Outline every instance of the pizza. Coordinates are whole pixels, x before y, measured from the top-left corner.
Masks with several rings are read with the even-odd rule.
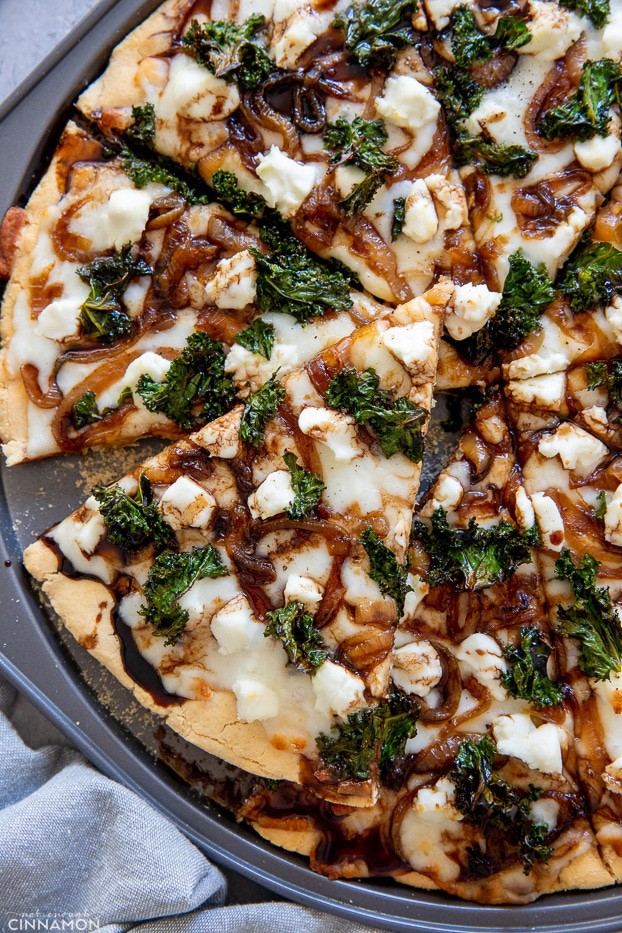
[[[609,0],[539,0],[499,7],[470,0],[335,0],[167,0],[116,47],[103,73],[82,94],[27,203],[10,209],[0,229],[0,276],[7,280],[1,317],[0,434],[8,466],[161,437],[161,450],[109,484],[97,484],[80,507],[28,546],[23,559],[46,605],[77,640],[201,762],[207,752],[226,764],[217,799],[274,844],[308,857],[312,868],[333,878],[385,877],[481,903],[520,904],[552,892],[604,887],[622,879],[622,269],[621,100],[622,12]]]

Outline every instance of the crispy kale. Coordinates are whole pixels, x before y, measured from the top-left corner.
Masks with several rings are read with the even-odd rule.
[[[75,429],[79,430],[90,424],[100,421],[102,416],[98,408],[95,392],[91,390],[87,390],[73,406],[71,414],[71,420]]]
[[[179,599],[197,581],[207,577],[214,578],[229,575],[216,548],[209,544],[203,547],[195,547],[191,550],[182,552],[165,551],[157,556],[149,571],[148,578],[143,588],[146,605],[139,610],[141,615],[154,626],[154,634],[166,637],[165,645],[174,644],[183,633],[189,619],[189,612],[178,604]]]
[[[96,400],[96,394],[91,390],[87,390],[74,405],[71,412],[71,421],[75,429],[79,430],[91,424],[101,420],[113,411],[115,411],[132,398],[132,391],[130,387],[126,386],[121,392],[116,406],[106,408],[100,412]]]
[[[408,574],[408,568],[400,565],[394,552],[385,545],[372,528],[368,527],[361,533],[360,540],[368,556],[370,567],[369,576],[377,583],[382,594],[395,600],[397,607],[397,614],[398,620],[403,614],[406,595],[412,590],[407,580]]]
[[[185,51],[217,77],[230,82],[236,82],[242,91],[253,91],[277,68],[266,52],[256,39],[256,33],[265,25],[265,17],[261,14],[255,14],[239,25],[227,20],[207,22],[202,23],[194,18],[181,41]]]
[[[130,553],[152,543],[158,552],[172,547],[175,541],[174,531],[165,521],[153,499],[150,481],[143,473],[139,479],[137,489],[133,496],[128,495],[120,486],[94,486],[92,494],[98,503],[106,528],[108,540],[126,553]]]
[[[273,636],[281,641],[291,663],[299,670],[306,673],[312,673],[324,663],[328,656],[327,650],[320,632],[315,629],[312,616],[307,613],[303,604],[299,602],[293,602],[283,607],[266,613],[267,624],[264,633],[266,637]]]
[[[606,25],[610,11],[610,0],[561,0],[561,5],[589,18],[594,26],[598,29],[602,29]]]
[[[155,108],[153,104],[149,103],[142,106],[132,106],[132,113],[133,122],[125,132],[125,138],[131,143],[148,149],[152,147],[154,143],[156,127],[156,121]]]
[[[467,71],[456,66],[447,67],[440,65],[433,69],[436,93],[442,103],[447,121],[454,136],[463,135],[460,125],[480,104],[486,90],[472,78]]]
[[[555,294],[554,287],[548,276],[544,264],[534,267],[520,250],[510,256],[508,273],[504,285],[502,299],[495,315],[486,325],[473,335],[462,341],[452,341],[459,351],[474,363],[478,364],[497,349],[514,349],[531,333],[540,329],[540,318],[544,310],[553,299]]]
[[[496,745],[490,737],[485,736],[478,742],[469,739],[461,744],[449,776],[455,785],[455,805],[468,821],[481,828],[484,834],[495,833],[501,843],[515,850],[526,874],[531,870],[535,862],[548,862],[553,855],[553,849],[545,844],[548,833],[546,825],[533,820],[530,810],[530,804],[542,794],[532,784],[528,791],[520,790],[493,772]],[[486,873],[491,873],[494,869],[488,857],[477,850],[479,855],[478,863],[482,869],[481,856],[488,862]]]
[[[364,172],[365,177],[340,204],[342,209],[346,215],[352,217],[361,213],[388,177],[395,173],[399,167],[397,159],[385,153],[382,148],[389,138],[383,120],[368,121],[357,115],[351,123],[341,116],[335,123],[328,124],[324,136],[324,147],[332,153],[331,165],[351,165]]]
[[[134,258],[131,253],[132,244],[126,243],[119,252],[115,252],[113,256],[99,258],[77,269],[77,274],[91,286],[89,293],[82,306],[81,318],[85,334],[105,344],[110,344],[130,334],[132,329],[132,319],[121,306],[121,298],[134,277],[152,274],[152,268],[140,257]]]
[[[507,146],[481,136],[469,137],[460,135],[455,143],[454,154],[457,164],[476,163],[486,175],[496,174],[502,177],[522,178],[526,176],[534,163],[538,158],[537,153],[517,145]]]
[[[240,436],[243,442],[258,448],[263,442],[264,432],[268,423],[274,416],[279,406],[285,398],[285,390],[276,377],[278,373],[274,373],[266,383],[256,392],[250,395],[246,401],[240,427]]]
[[[370,779],[375,761],[382,727],[382,720],[375,709],[364,709],[349,714],[346,722],[334,728],[330,734],[321,733],[316,740],[320,757],[325,768],[334,779],[365,781]]]
[[[404,396],[393,399],[391,392],[379,389],[379,377],[371,367],[360,374],[355,368],[345,368],[333,377],[325,394],[328,405],[353,416],[357,423],[371,428],[385,456],[390,457],[399,452],[415,463],[421,462],[423,454],[423,443],[422,428],[428,417],[428,412],[412,403]]]
[[[561,104],[552,108],[544,115],[537,128],[539,133],[546,139],[563,139],[571,136],[580,141],[591,139],[594,135],[607,136],[610,122],[609,111],[617,96],[617,87],[622,74],[619,64],[607,58],[596,61],[587,61],[584,66],[578,89]]]
[[[364,0],[364,2],[353,4],[335,18],[334,26],[345,33],[345,46],[364,68],[378,68],[388,71],[394,66],[398,50],[414,43],[414,35],[410,20],[417,7],[416,0]]]
[[[158,183],[170,188],[178,193],[190,204],[207,204],[210,200],[210,194],[204,187],[194,167],[189,165],[182,168],[163,156],[157,153],[133,147],[130,140],[125,139],[126,144],[119,154],[124,171],[132,181],[137,188],[141,189],[151,183]]]
[[[607,390],[610,404],[622,412],[622,361],[616,360],[608,363],[600,362],[586,364],[587,385],[589,389],[594,389],[603,385]],[[622,414],[618,414],[613,420],[616,423],[622,423]]]
[[[461,590],[472,591],[479,590],[510,578],[518,566],[530,561],[530,547],[539,543],[540,537],[536,525],[524,533],[508,522],[502,520],[498,525],[487,527],[480,525],[472,517],[466,529],[450,526],[444,508],[438,508],[432,513],[430,526],[419,520],[413,524],[412,538],[421,542],[429,557],[427,580],[432,588],[448,583]]]
[[[574,594],[574,605],[567,607],[561,606],[558,610],[558,624],[561,632],[578,640],[581,654],[579,667],[585,674],[598,680],[608,680],[611,674],[620,670],[622,666],[622,625],[613,607],[608,587],[596,587],[596,576],[600,564],[591,554],[585,554],[580,565],[575,565],[569,550],[564,548],[555,566],[558,578],[569,582]]]
[[[405,221],[405,208],[406,200],[403,196],[398,198],[394,199],[393,203],[394,209],[391,230],[391,238],[393,242],[401,235]]]
[[[562,702],[564,694],[563,688],[558,684],[551,681],[547,674],[547,663],[551,653],[551,648],[544,640],[540,631],[535,626],[523,626],[520,633],[521,637],[520,645],[508,647],[504,653],[510,666],[507,672],[502,675],[501,681],[503,685],[513,697],[524,699],[533,704],[538,709],[557,705]]]
[[[622,286],[622,252],[609,243],[589,241],[589,236],[584,236],[560,272],[556,285],[569,302],[574,312],[582,312],[598,306],[609,303],[615,290]]]
[[[185,430],[189,430],[220,416],[230,409],[234,402],[235,392],[232,379],[224,370],[225,355],[222,343],[212,340],[206,333],[198,332],[190,336],[181,355],[173,361],[162,383],[145,374],[140,377],[136,388],[146,408],[153,413],[161,413]]]
[[[290,227],[273,211],[267,211],[260,227],[261,238],[271,248],[267,256],[254,248],[249,249],[256,261],[257,271],[257,302],[262,312],[277,312],[291,315],[303,324],[312,318],[323,315],[329,310],[346,311],[352,307],[349,282],[341,269],[318,260],[293,234]]]
[[[237,334],[234,341],[251,352],[262,356],[269,360],[273,349],[275,337],[275,332],[274,325],[266,322],[260,318],[256,318],[247,328]]]
[[[368,780],[377,761],[382,780],[391,787],[398,786],[404,773],[406,742],[416,734],[416,725],[419,714],[419,707],[416,700],[399,692],[391,693],[378,707],[350,713],[346,723],[336,726],[329,735],[321,734],[316,741],[324,767],[337,780]]]
[[[325,484],[318,475],[300,467],[294,454],[287,451],[284,455],[284,460],[291,474],[291,483],[294,493],[294,499],[287,512],[288,517],[293,520],[299,520],[305,518],[317,505],[325,488]]]
[[[451,37],[451,48],[455,61],[459,67],[467,69],[477,62],[485,62],[490,60],[495,49],[514,50],[522,47],[531,41],[531,35],[525,23],[517,17],[502,16],[499,20],[494,34],[488,35],[479,29],[472,11],[467,5],[461,5],[454,9],[450,17]]]
[[[265,199],[260,195],[244,190],[240,185],[236,175],[232,172],[221,169],[218,169],[212,177],[211,183],[216,199],[235,215],[248,220],[256,218],[262,214],[266,207]]]
[[[406,762],[406,743],[416,735],[419,715],[419,705],[415,698],[400,691],[396,691],[391,693],[380,707],[377,713],[383,717],[382,745],[380,750],[379,765],[380,775],[384,784],[396,789],[401,785],[404,777]]]

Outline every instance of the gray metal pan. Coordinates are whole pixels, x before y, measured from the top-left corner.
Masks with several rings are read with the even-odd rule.
[[[517,907],[485,907],[464,903],[444,895],[411,890],[389,881],[332,881],[312,873],[303,859],[272,847],[195,791],[201,782],[190,784],[178,776],[171,755],[164,754],[162,727],[130,701],[126,692],[67,636],[59,632],[32,590],[21,566],[21,550],[54,521],[59,520],[82,500],[86,468],[95,469],[105,461],[89,454],[83,459],[72,457],[0,470],[0,670],[104,772],[127,785],[172,819],[208,855],[282,896],[384,929],[465,933],[489,930],[523,932],[538,930],[563,933],[615,933],[622,927],[622,894],[615,889],[547,897],[532,905]],[[0,217],[11,204],[24,201],[34,185],[78,93],[104,67],[113,45],[157,6],[157,0],[103,0],[0,107]],[[131,448],[127,458],[137,463],[151,447]],[[437,456],[444,456],[452,438],[435,445]]]

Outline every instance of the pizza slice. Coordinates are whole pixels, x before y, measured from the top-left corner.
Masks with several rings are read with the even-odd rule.
[[[622,867],[618,853],[619,823],[621,817],[619,776],[622,729],[619,699],[622,681],[622,634],[619,605],[622,592],[619,579],[621,545],[619,504],[622,499],[622,457],[577,421],[549,414],[540,418],[512,407],[513,418],[522,441],[524,482],[542,533],[542,547],[538,551],[538,561],[542,571],[551,620],[563,644],[561,659],[563,676],[570,686],[575,707],[575,726],[578,773],[592,813],[592,821],[604,859],[618,881],[622,876]]]
[[[128,171],[138,178],[155,172],[159,154],[196,167],[203,179],[234,202],[251,194],[256,205],[266,204],[291,222],[297,237],[316,255],[343,263],[371,294],[394,305],[421,293],[440,275],[450,275],[458,286],[455,303],[445,322],[449,334],[460,341],[486,324],[501,298],[490,293],[482,277],[469,222],[464,189],[452,164],[447,127],[441,106],[432,93],[425,19],[412,3],[368,4],[341,4],[321,13],[302,3],[249,17],[247,5],[219,5],[211,20],[178,3],[167,3],[117,48],[105,73],[81,97],[77,106],[112,138],[122,139]],[[364,53],[353,36],[363,42],[362,19],[385,53]],[[478,378],[463,367],[457,385]],[[261,73],[252,78],[248,73],[251,62],[261,62]],[[383,46],[388,19],[394,29]]]
[[[258,225],[233,214],[213,199],[198,181],[170,170],[145,186],[136,187],[119,158],[109,156],[91,135],[71,123],[65,130],[51,166],[25,208],[25,221],[14,245],[11,275],[3,303],[2,330],[0,427],[9,464],[62,452],[77,452],[91,446],[121,444],[149,434],[175,438],[229,410],[240,399],[261,387],[277,369],[284,375],[368,321],[382,318],[390,309],[350,286],[341,269],[314,259],[277,217],[262,218]]]
[[[275,375],[241,405],[146,462],[113,487],[97,488],[80,510],[50,530],[24,553],[26,565],[71,633],[150,709],[163,716],[171,728],[194,744],[259,775],[302,781],[329,798],[368,806],[376,796],[376,756],[387,713],[386,692],[395,624],[409,589],[404,564],[418,484],[442,319],[452,291],[451,283],[441,283],[381,321],[362,327],[281,380]],[[341,745],[358,742],[359,768],[347,777],[339,768]]]
[[[532,551],[538,535],[518,466],[502,397],[498,394],[478,410],[455,455],[432,487],[414,525],[409,593],[395,639],[392,668],[393,710],[413,699],[419,708],[416,729],[393,727],[393,746],[381,769],[382,788],[378,803],[363,815],[351,810],[317,820],[303,791],[288,784],[276,789],[259,786],[241,811],[264,837],[311,856],[313,867],[335,878],[388,874],[407,884],[441,890],[483,903],[525,902],[559,889],[604,886],[613,882],[600,857],[577,778],[572,698],[561,676],[558,639],[549,626],[543,589]]]

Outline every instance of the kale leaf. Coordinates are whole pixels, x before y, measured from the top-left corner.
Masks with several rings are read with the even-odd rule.
[[[81,318],[85,334],[104,344],[110,344],[130,334],[132,330],[132,320],[128,313],[121,308],[121,298],[134,277],[152,274],[152,268],[140,257],[134,259],[131,253],[132,244],[128,243],[112,256],[95,259],[90,263],[77,269],[77,274],[90,285],[89,294],[82,305]]]
[[[414,43],[414,35],[409,15],[415,12],[417,5],[416,0],[365,0],[361,3],[353,4],[335,18],[333,25],[345,33],[345,46],[364,68],[378,68],[388,71],[394,66],[398,50]]]
[[[581,15],[588,17],[597,29],[601,29],[606,25],[610,11],[610,0],[560,0],[562,6],[574,10]]]
[[[153,104],[149,103],[142,106],[132,106],[132,113],[133,123],[125,130],[124,137],[132,144],[149,149],[153,146],[155,138],[156,126],[156,119],[155,108]]]
[[[554,299],[554,287],[542,262],[535,268],[520,250],[510,256],[508,273],[504,284],[502,299],[495,316],[491,322],[494,333],[494,346],[504,349],[512,349],[519,345],[529,334],[540,329],[540,318],[544,310]]]
[[[250,395],[246,400],[240,427],[240,436],[244,443],[250,444],[255,447],[261,446],[267,424],[274,416],[279,406],[285,398],[285,390],[276,377],[278,373],[274,373],[266,383],[256,392]]]
[[[603,385],[607,389],[610,404],[619,410],[622,410],[622,361],[616,360],[608,363],[600,362],[586,364],[587,387],[593,389]],[[622,423],[622,413],[613,419],[614,423]]]
[[[504,49],[508,51],[523,47],[531,41],[531,35],[525,23],[517,17],[502,16],[499,20],[494,34],[488,35],[479,29],[472,11],[467,5],[461,5],[454,9],[450,17],[451,37],[451,48],[455,61],[459,67],[467,69],[477,62],[485,62],[490,60],[495,49]]]
[[[98,503],[106,528],[108,540],[126,553],[138,550],[148,544],[153,544],[158,552],[172,547],[175,541],[174,531],[165,521],[158,507],[154,504],[150,481],[144,473],[139,478],[137,489],[133,496],[128,495],[120,486],[94,486],[92,494]]]
[[[71,419],[73,426],[77,430],[100,420],[102,416],[98,408],[95,392],[91,390],[87,390],[75,404],[72,408]]]
[[[405,768],[405,745],[416,733],[416,726],[419,714],[419,706],[415,699],[397,691],[390,695],[376,707],[351,713],[346,722],[335,727],[330,735],[320,734],[317,743],[323,765],[333,777],[339,780],[367,780],[371,777],[373,767],[377,759],[381,778],[387,786],[398,787],[402,779]]]
[[[119,154],[122,164],[123,171],[127,174],[137,188],[141,189],[152,183],[161,184],[177,192],[190,204],[208,204],[210,200],[210,193],[206,190],[202,190],[203,186],[193,166],[187,166],[183,169],[165,157],[155,152],[139,152],[132,147],[130,141],[126,139],[126,144]]]
[[[235,391],[232,379],[224,370],[225,353],[221,342],[213,341],[206,333],[198,332],[190,336],[181,355],[173,361],[162,382],[157,382],[145,374],[140,377],[136,388],[149,412],[163,414],[184,430],[190,430],[218,417],[230,409],[235,399]]]
[[[385,545],[372,528],[368,527],[361,533],[360,540],[368,556],[370,567],[369,576],[377,583],[382,594],[394,599],[396,603],[398,621],[403,614],[406,595],[413,590],[407,581],[408,573],[408,568],[400,565],[394,552]]]
[[[211,183],[216,199],[222,204],[233,214],[244,219],[251,220],[261,215],[266,209],[265,199],[260,195],[245,190],[240,186],[237,176],[232,172],[219,168],[212,177]]]
[[[353,416],[357,423],[371,427],[385,456],[390,457],[399,452],[415,463],[421,462],[423,454],[423,440],[422,429],[428,417],[428,412],[412,403],[404,395],[394,399],[389,391],[379,389],[379,377],[371,367],[360,374],[355,368],[345,368],[333,377],[325,394],[328,405]]]
[[[155,635],[166,637],[165,645],[174,644],[183,633],[189,619],[189,612],[180,606],[178,600],[197,581],[207,577],[214,578],[229,575],[217,550],[211,544],[182,552],[165,551],[157,556],[149,571],[148,578],[143,588],[146,604],[138,611],[153,626]]]
[[[255,14],[239,25],[227,20],[203,22],[193,19],[181,41],[185,51],[217,77],[230,82],[236,82],[243,91],[254,91],[277,68],[266,52],[256,40],[255,35],[265,25],[265,17],[261,14]]]
[[[569,550],[564,549],[555,565],[557,576],[571,584],[575,600],[571,607],[560,606],[558,610],[558,623],[561,633],[579,640],[580,654],[579,667],[585,674],[598,680],[608,680],[611,674],[620,670],[622,665],[622,627],[613,606],[608,587],[596,587],[596,576],[600,564],[591,554],[585,554],[580,565],[575,565]]]
[[[522,178],[526,176],[534,163],[538,158],[537,153],[517,145],[507,146],[481,136],[471,137],[459,136],[455,143],[454,154],[457,164],[476,163],[486,175],[496,174],[502,177]]]
[[[605,491],[601,489],[598,493],[596,498],[597,504],[596,508],[594,510],[594,517],[599,521],[604,523],[607,509],[607,501]]]
[[[521,637],[520,645],[506,647],[505,656],[510,666],[507,672],[502,675],[501,682],[513,697],[524,699],[531,703],[538,709],[557,705],[562,702],[564,695],[563,687],[551,681],[547,674],[547,663],[551,653],[551,648],[544,640],[540,631],[535,626],[523,626],[520,633]]]
[[[329,655],[320,632],[314,628],[313,619],[305,610],[305,606],[299,602],[293,602],[283,607],[266,613],[267,623],[264,634],[266,637],[273,636],[281,641],[291,663],[299,670],[306,673],[312,673],[324,663]]]
[[[419,520],[413,524],[412,538],[421,542],[429,557],[427,580],[432,588],[448,583],[461,590],[472,591],[479,590],[510,578],[518,566],[530,561],[530,547],[539,544],[540,536],[536,525],[524,533],[508,522],[502,520],[498,525],[487,527],[480,525],[472,517],[466,529],[450,526],[444,508],[438,508],[432,513],[430,526]]]
[[[383,120],[368,121],[357,115],[351,122],[340,116],[335,123],[328,124],[324,136],[324,147],[332,153],[331,165],[351,165],[364,172],[365,178],[355,186],[350,194],[339,203],[346,216],[352,217],[361,213],[388,177],[395,173],[399,167],[399,162],[392,156],[385,153],[382,148],[389,138]]]
[[[394,209],[391,230],[391,240],[394,241],[401,235],[405,221],[405,210],[406,198],[400,197],[393,200]]]
[[[556,285],[569,302],[574,312],[582,312],[601,305],[608,304],[615,290],[622,285],[622,252],[609,243],[599,242],[590,242],[588,236],[584,236],[573,253],[560,272]]]
[[[365,781],[370,779],[375,761],[382,727],[382,719],[377,713],[376,709],[364,709],[349,714],[346,722],[335,727],[330,734],[321,733],[316,740],[321,760],[325,768],[334,779]]]
[[[262,356],[269,360],[273,349],[275,337],[275,329],[273,324],[264,321],[260,318],[256,318],[247,328],[237,334],[234,341],[249,351]]]
[[[485,90],[482,86],[472,79],[467,71],[456,66],[447,67],[440,65],[433,69],[436,93],[442,103],[447,121],[454,136],[463,135],[460,125],[481,103]]]
[[[542,794],[532,784],[527,792],[518,789],[493,772],[496,745],[490,737],[485,736],[478,742],[469,739],[461,744],[449,777],[455,785],[455,805],[468,821],[481,829],[486,836],[491,830],[499,835],[502,842],[515,848],[526,875],[531,870],[535,862],[548,862],[553,854],[553,849],[544,843],[548,834],[546,824],[534,822],[530,812],[530,804]],[[491,864],[486,874],[494,870]]]
[[[377,713],[383,717],[383,727],[379,761],[380,776],[384,784],[396,789],[400,786],[404,778],[406,762],[406,743],[416,735],[420,708],[415,698],[400,691],[390,693],[385,702],[379,708]]]
[[[591,139],[594,135],[607,136],[610,120],[609,111],[617,96],[617,85],[622,75],[620,65],[611,59],[605,58],[598,61],[587,61],[584,66],[578,89],[561,104],[552,108],[544,115],[537,128],[538,132],[547,140],[562,139],[571,136],[580,141]]]
[[[275,312],[289,314],[302,324],[313,318],[324,315],[329,310],[348,311],[353,305],[347,280],[340,271],[333,271],[310,254],[302,245],[294,246],[282,241],[279,246],[266,256],[254,247],[249,250],[256,259],[257,273],[257,304],[263,313]]]
[[[291,483],[294,493],[294,499],[287,512],[288,517],[293,520],[299,520],[305,518],[317,505],[326,486],[318,475],[300,467],[294,454],[287,451],[284,455],[284,460],[291,474]]]

